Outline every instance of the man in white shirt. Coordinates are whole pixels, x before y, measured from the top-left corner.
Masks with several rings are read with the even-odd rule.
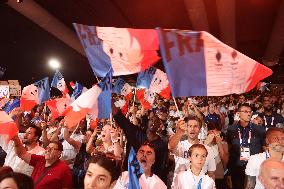
[[[178,121],[176,128],[176,133],[170,138],[168,146],[169,150],[174,154],[175,158],[175,173],[177,173],[181,171],[187,170],[189,166],[189,162],[188,158],[189,156],[188,151],[190,147],[194,144],[197,144],[201,142],[198,140],[198,136],[200,132],[201,128],[201,122],[198,118],[194,117],[190,117],[187,121],[182,119]],[[211,147],[205,145],[206,148],[208,152],[208,156],[207,156],[205,164],[203,167],[202,171],[205,175],[206,172],[210,177],[214,179],[215,178],[215,174],[216,166],[215,159]],[[189,138],[186,140],[180,141],[185,134]]]
[[[5,152],[7,153],[5,160],[4,166],[9,166],[14,170],[12,171],[23,173],[30,176],[34,168],[26,163],[16,155],[15,150],[14,142],[12,140],[7,143],[6,142],[4,138],[1,139],[0,140],[0,144]],[[41,129],[33,125],[32,125],[26,130],[25,134],[23,133],[19,133],[19,135],[22,139],[23,144],[24,144],[26,149],[28,153],[39,155],[43,155],[45,150],[39,145],[38,141],[41,136],[42,131],[41,130]]]
[[[267,130],[266,137],[267,149],[265,152],[257,154],[250,156],[250,157],[245,170],[247,178],[246,189],[264,189],[264,187],[260,182],[258,178],[260,171],[260,167],[261,163],[265,161],[266,159],[270,159],[284,162],[284,155],[283,157],[284,149],[284,130],[279,128],[271,128]]]

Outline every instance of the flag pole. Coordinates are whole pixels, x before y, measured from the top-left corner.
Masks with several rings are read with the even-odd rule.
[[[134,106],[136,98],[135,95],[136,97],[136,88],[134,88],[134,92],[133,105]]]
[[[179,114],[180,118],[182,118],[181,112],[179,110],[177,103],[175,99],[175,97],[173,97],[174,102],[177,110]]]

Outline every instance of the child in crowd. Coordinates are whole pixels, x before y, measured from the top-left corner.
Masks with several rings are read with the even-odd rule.
[[[215,184],[213,179],[206,175],[201,172],[202,168],[204,165],[208,154],[207,150],[204,145],[200,144],[195,144],[190,147],[188,152],[189,154],[189,159],[191,163],[188,170],[180,172],[175,178],[173,188],[176,189],[215,189]]]

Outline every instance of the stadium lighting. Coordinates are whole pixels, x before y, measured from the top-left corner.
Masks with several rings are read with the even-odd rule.
[[[61,66],[60,62],[56,59],[50,59],[48,62],[49,65],[52,69],[57,70],[61,67]]]

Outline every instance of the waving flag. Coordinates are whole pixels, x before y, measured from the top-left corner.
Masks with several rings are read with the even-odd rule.
[[[128,104],[128,101],[125,101],[124,99],[120,99],[114,103],[115,106],[121,109],[122,113],[125,114],[128,112],[128,106],[129,108]]]
[[[170,99],[170,89],[168,79],[166,73],[165,73],[159,69],[157,69],[153,67],[150,68],[140,73],[139,72],[137,79],[137,87],[140,88],[144,88],[149,89],[152,93],[156,93],[167,99]]]
[[[221,96],[235,93],[238,94],[247,92],[253,88],[261,80],[272,74],[271,70],[232,48],[224,44],[207,32],[199,32],[171,30],[163,30],[159,29],[160,47],[164,65],[169,80],[172,93],[174,97],[199,96]]]
[[[65,95],[68,94],[68,89],[66,83],[62,74],[58,71],[55,72],[57,73],[55,73],[52,81],[51,86],[56,88],[60,90],[62,92],[63,96],[67,96]]]
[[[260,90],[262,92],[266,90],[268,90],[269,92],[268,83],[263,82],[259,82],[256,86],[257,90]]]
[[[125,28],[103,27],[90,26],[79,24],[74,24],[77,34],[84,48],[90,64],[95,75],[103,78],[112,66],[113,72],[114,70],[113,76],[126,75],[130,74],[137,73],[150,67],[159,60],[157,53],[159,46],[157,31],[153,29],[135,29]]]
[[[115,83],[112,91],[115,93],[119,94],[124,96],[127,101],[130,101],[132,98],[132,87],[122,79],[120,78],[118,78]]]
[[[7,113],[3,111],[0,111],[0,136],[8,136],[8,140],[12,139],[18,132],[18,129],[15,123],[11,117],[9,117]]]
[[[14,108],[19,107],[20,107],[20,100],[17,98],[13,99],[11,99],[5,106],[3,109],[5,112],[9,114]]]
[[[139,180],[140,176],[144,173],[142,167],[141,167],[139,162],[136,157],[136,154],[133,148],[132,146],[128,157],[128,166],[129,182],[128,189],[138,189],[140,188],[139,184]]]
[[[74,87],[74,90],[71,96],[71,98],[77,99],[82,93],[84,87],[82,86],[84,85],[82,85],[77,82],[76,83]]]
[[[46,101],[46,105],[47,105],[51,112],[51,114],[54,119],[60,116],[61,116],[61,115],[67,108],[71,103],[71,101],[70,97],[67,97],[63,98],[59,98],[53,99]]]
[[[73,90],[75,87],[75,85],[73,81],[70,81],[69,84],[72,88]]]
[[[87,114],[91,114],[92,119],[99,118],[107,118],[110,116],[111,110],[111,74],[109,74],[104,78],[103,78],[99,84],[93,86],[92,88],[85,92],[76,99],[66,110],[63,114],[68,127],[73,127],[77,125]]]
[[[40,104],[43,102],[44,102],[50,98],[50,88],[49,86],[48,77],[45,78],[33,84],[27,86],[23,88],[22,95],[20,99],[20,106],[22,110],[26,111],[30,111],[35,105]]]
[[[156,93],[149,91],[151,90],[145,89],[137,89],[136,92],[136,97],[140,102],[143,107],[147,110],[147,109],[151,109],[153,105],[155,99],[155,95]]]

